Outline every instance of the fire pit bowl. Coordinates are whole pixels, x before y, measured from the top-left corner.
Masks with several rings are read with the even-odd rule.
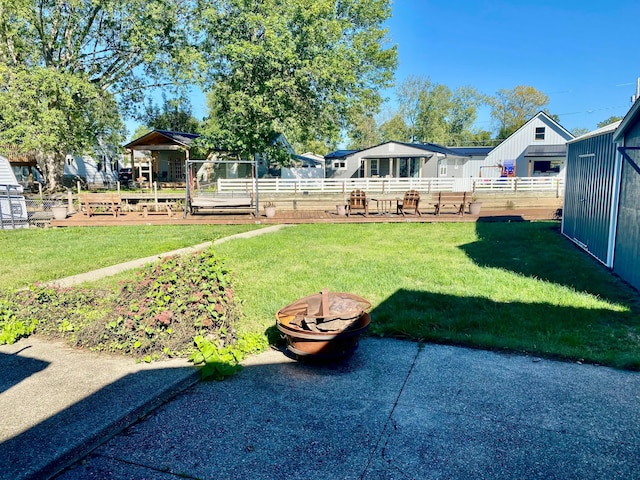
[[[370,316],[365,310],[369,309],[372,304],[363,298],[349,293],[337,292],[328,292],[325,288],[321,293],[304,297],[280,309],[276,314],[276,325],[279,331],[283,333],[287,342],[287,349],[296,356],[329,359],[336,359],[349,355],[357,348],[360,335],[368,329],[370,322]]]

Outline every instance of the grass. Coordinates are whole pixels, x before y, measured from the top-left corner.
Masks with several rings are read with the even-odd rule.
[[[196,225],[192,226],[160,225],[156,226],[78,227],[55,229],[34,229],[10,231],[0,231],[0,250],[4,259],[0,264],[0,288],[9,290],[23,287],[36,282],[42,282],[112,265],[119,263],[201,243],[256,228],[250,225]]]
[[[273,331],[274,315],[279,308],[302,296],[317,292],[324,287],[337,291],[348,291],[362,296],[372,302],[372,332],[378,335],[393,336],[418,340],[524,352],[540,355],[605,364],[623,368],[640,369],[640,304],[638,292],[622,282],[560,235],[556,222],[534,223],[311,225],[287,229],[272,235],[221,245],[215,248],[237,273],[237,293],[244,300],[245,323],[242,327],[249,331]]]
[[[278,309],[300,297],[323,289],[356,293],[372,302],[372,334],[490,349],[524,352],[536,355],[605,364],[621,368],[640,369],[640,294],[560,235],[557,222],[521,223],[477,223],[301,225],[258,237],[216,245],[215,251],[235,273],[236,296],[241,300],[244,316],[238,330],[247,333],[264,333],[276,340],[275,314]],[[4,288],[58,277],[219,237],[248,227],[201,226],[197,227],[119,227],[115,229],[57,229],[2,233],[0,240],[7,259],[0,268]],[[99,283],[102,287],[116,284],[113,278]]]

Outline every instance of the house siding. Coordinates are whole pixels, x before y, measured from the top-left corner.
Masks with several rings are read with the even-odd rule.
[[[563,144],[573,139],[573,136],[544,114],[538,114],[517,131],[490,152],[484,160],[473,165],[479,171],[482,166],[483,176],[500,176],[500,169],[495,167],[503,165],[506,160],[514,160],[516,176],[521,177],[533,176],[533,161],[529,164],[529,159],[524,157],[524,152],[529,145],[550,145]],[[537,127],[545,127],[545,140],[536,140],[535,136]],[[564,168],[561,168],[560,176],[564,174]],[[491,174],[493,168],[498,174]]]
[[[563,212],[562,233],[611,268],[612,260],[612,251],[610,247],[610,233],[614,220],[613,216],[616,191],[617,173],[616,175],[617,155],[616,145],[613,141],[613,130],[605,133],[569,143],[567,149],[566,179]]]

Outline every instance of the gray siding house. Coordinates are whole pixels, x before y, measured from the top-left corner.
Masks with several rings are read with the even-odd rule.
[[[433,143],[417,144],[391,141],[373,147],[361,150],[341,150],[325,156],[325,166],[327,178],[337,178],[341,179],[356,178],[375,178],[379,177],[412,178],[463,177],[463,166],[469,158],[451,149]]]
[[[476,164],[477,171],[474,176],[489,177],[499,177],[504,167],[513,167],[515,176],[520,177],[551,176],[564,176],[566,149],[566,143],[575,138],[572,134],[545,113],[540,111],[538,113],[490,152],[485,159]]]
[[[539,112],[526,123],[496,147],[448,147],[431,143],[408,143],[391,141],[363,150],[339,150],[325,156],[327,178],[415,177],[430,178],[496,178],[504,176],[532,177],[541,176],[565,176],[566,142],[573,139],[573,135],[544,112]]]

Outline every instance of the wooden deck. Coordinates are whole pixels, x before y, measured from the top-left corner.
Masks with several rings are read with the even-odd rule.
[[[528,209],[515,209],[493,209],[482,210],[480,215],[465,214],[461,216],[456,213],[442,213],[436,216],[432,213],[423,213],[422,216],[412,215],[405,216],[394,214],[371,214],[366,217],[359,213],[355,213],[348,217],[338,215],[335,211],[309,210],[278,210],[274,218],[265,218],[263,211],[258,218],[247,214],[224,213],[216,214],[201,213],[194,215],[188,215],[185,219],[182,211],[178,211],[172,218],[167,215],[150,215],[145,217],[139,212],[124,212],[117,218],[104,215],[89,217],[80,213],[76,213],[63,220],[51,220],[51,227],[92,226],[143,225],[173,224],[178,225],[211,224],[301,224],[324,223],[425,223],[448,222],[478,222],[555,220],[556,210],[548,208],[541,209],[526,208]]]

